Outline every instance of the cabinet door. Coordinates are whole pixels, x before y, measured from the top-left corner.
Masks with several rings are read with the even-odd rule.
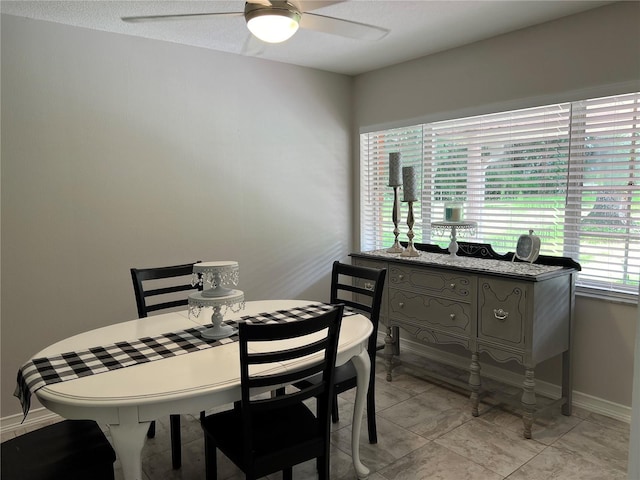
[[[480,277],[479,282],[478,302],[479,312],[478,338],[490,341],[503,345],[520,348],[525,348],[525,320],[527,316],[526,308],[527,304],[526,300],[530,287],[527,283],[486,277]]]

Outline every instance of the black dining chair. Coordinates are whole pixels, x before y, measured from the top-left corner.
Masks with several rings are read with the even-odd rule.
[[[150,313],[188,305],[188,293],[199,290],[203,287],[198,284],[192,284],[193,264],[198,262],[186,264],[149,268],[130,268],[139,318],[145,318]],[[180,415],[170,415],[170,431],[173,469],[181,468],[181,446]],[[155,434],[155,420],[150,426],[147,434],[147,438],[153,438]]]
[[[331,304],[344,304],[347,309],[352,309],[367,316],[373,325],[373,330],[367,345],[367,350],[371,364],[370,378],[367,393],[367,418],[369,442],[373,444],[377,443],[377,432],[375,402],[375,376],[376,352],[379,348],[377,344],[377,336],[384,284],[386,275],[386,269],[378,269],[361,266],[356,266],[335,261],[332,268],[330,299]],[[335,397],[332,408],[332,419],[335,424],[339,421],[337,395],[357,387],[357,376],[354,364],[350,361],[336,368],[334,393]],[[318,381],[318,377],[313,377],[294,384],[299,388],[304,388]]]
[[[206,479],[217,480],[217,448],[244,472],[247,480],[253,480],[279,471],[283,471],[283,480],[292,480],[293,466],[315,458],[320,479],[328,479],[330,464],[330,418],[339,330],[342,320],[343,306],[339,305],[325,313],[308,319],[274,324],[239,323],[239,341],[241,384],[241,401],[236,403],[234,409],[206,416],[201,422],[205,440]],[[290,389],[277,396],[269,395],[271,391],[313,375],[319,375],[320,381],[300,390]],[[316,415],[303,401],[317,397],[317,410]],[[296,347],[282,347],[281,340],[294,340]],[[282,361],[297,367],[281,371]],[[315,354],[318,359],[311,363],[304,357]]]
[[[110,443],[95,421],[87,420],[65,420],[24,434],[1,443],[0,460],[0,479],[5,480],[55,480],[59,479],[70,480],[113,480],[116,455]]]

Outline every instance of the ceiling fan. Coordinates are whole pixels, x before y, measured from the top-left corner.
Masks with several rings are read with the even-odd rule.
[[[215,12],[175,14],[120,17],[123,21],[132,23],[192,19],[217,16],[244,16],[249,30],[254,36],[267,43],[281,43],[292,37],[299,28],[307,29],[351,38],[367,40],[379,40],[388,34],[389,30],[373,25],[312,13],[311,10],[343,1],[310,1],[306,2],[295,0],[246,0],[244,12]],[[303,3],[309,6],[306,10],[302,8]]]

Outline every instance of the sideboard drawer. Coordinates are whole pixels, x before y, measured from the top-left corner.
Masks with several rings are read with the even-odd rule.
[[[526,308],[527,286],[516,282],[492,278],[480,277],[479,284],[478,302],[479,306],[479,322],[478,335],[479,339],[489,340],[497,343],[509,345],[513,347],[524,348],[525,344],[525,320],[527,316]]]
[[[423,295],[392,288],[389,292],[389,314],[392,323],[410,324],[437,329],[458,335],[469,337],[471,332],[472,314],[470,304]]]
[[[472,293],[475,289],[476,281],[473,276],[448,272],[403,266],[390,265],[389,270],[387,274],[389,279],[388,283],[390,287],[447,297],[464,301],[471,301]]]

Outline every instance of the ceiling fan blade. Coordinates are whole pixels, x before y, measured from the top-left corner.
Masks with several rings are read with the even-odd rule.
[[[379,40],[385,37],[389,33],[388,29],[367,24],[331,17],[308,12],[303,14],[300,23],[300,27],[305,29],[337,35],[350,38],[366,40]]]
[[[243,16],[244,12],[218,12],[216,13],[199,13],[177,14],[158,15],[140,16],[121,17],[121,20],[130,23],[154,22],[157,21],[169,21],[191,19],[196,19],[204,17],[217,16]]]
[[[342,3],[347,0],[298,0],[299,5],[301,12],[307,12],[340,3]]]

